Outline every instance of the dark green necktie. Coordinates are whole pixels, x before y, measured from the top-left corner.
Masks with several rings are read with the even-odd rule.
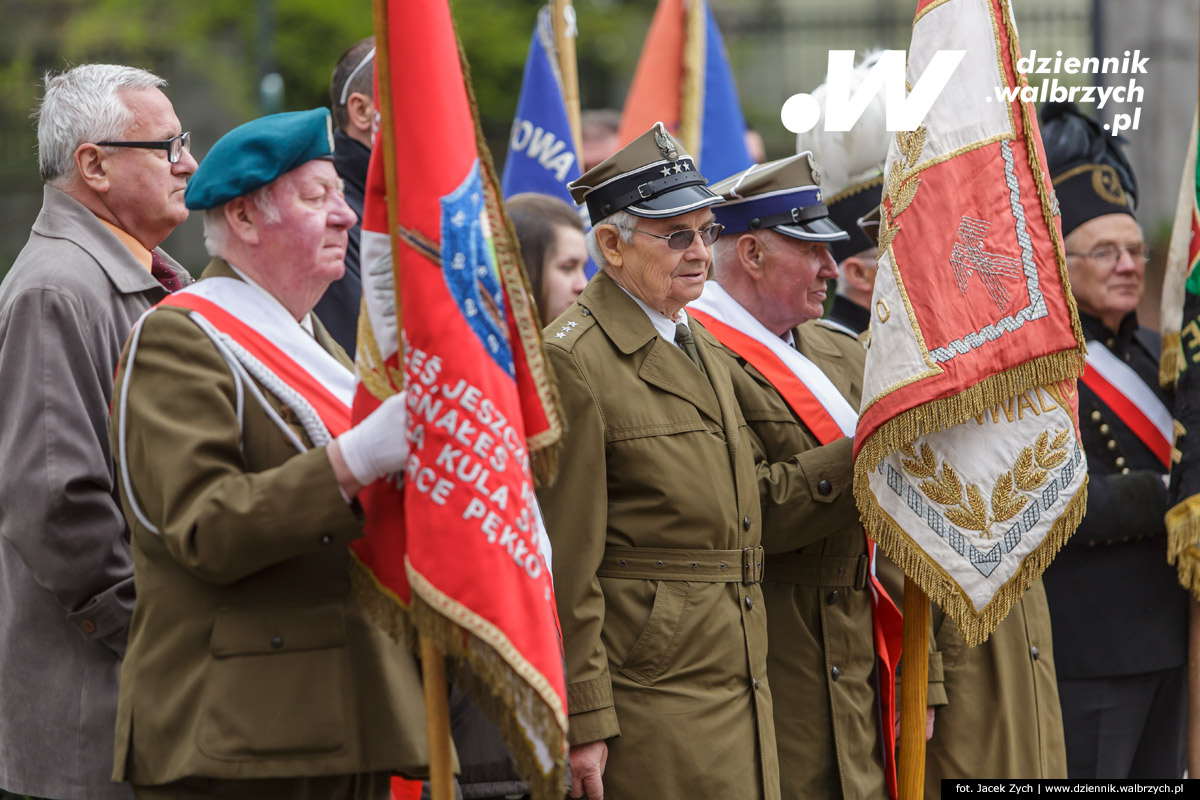
[[[700,359],[694,338],[688,326],[681,323],[676,326],[675,337],[675,342],[696,365],[700,369],[702,373],[707,374]]]

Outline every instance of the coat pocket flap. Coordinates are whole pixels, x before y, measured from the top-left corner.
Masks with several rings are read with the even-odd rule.
[[[219,612],[215,621],[210,644],[211,654],[218,658],[233,656],[311,650],[342,646],[346,641],[346,628],[344,610],[341,604],[333,605],[325,604],[314,606],[276,606],[264,608],[232,609]]]

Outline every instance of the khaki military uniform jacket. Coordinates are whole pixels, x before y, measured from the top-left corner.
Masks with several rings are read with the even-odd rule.
[[[114,779],[157,785],[191,776],[232,779],[344,774],[392,770],[422,771],[427,763],[421,685],[408,645],[393,641],[370,623],[351,598],[348,543],[362,534],[361,520],[340,492],[324,448],[312,448],[294,415],[268,394],[270,404],[311,449],[301,455],[254,399],[249,383],[241,393],[216,346],[179,307],[163,307],[146,317],[131,368],[128,344],[118,376],[112,439],[117,455],[124,439],[129,482],[122,482],[122,501],[131,526],[135,576],[139,594],[120,682]],[[345,354],[317,323],[316,339],[349,367]],[[203,276],[236,277],[224,262],[213,261]],[[131,508],[129,491],[135,492],[142,519]],[[122,396],[125,372],[132,368],[127,397]]]
[[[825,529],[821,539],[794,552],[768,556],[764,587],[768,616],[768,673],[772,689],[783,798],[882,798],[886,796],[875,669],[875,650],[865,531],[857,521],[842,527]],[[755,448],[761,460],[778,461],[807,450],[815,457],[826,452],[765,376],[730,349],[722,350],[734,379],[735,394],[754,435]],[[792,331],[797,349],[821,369],[856,409],[860,401],[865,352],[856,340],[811,322]],[[837,447],[839,459],[829,459],[829,469],[847,484],[853,479],[853,460],[844,447]],[[838,502],[854,506],[853,496],[847,491]],[[768,526],[763,535],[769,541],[773,533]]]
[[[693,319],[690,323],[708,379],[675,344],[659,337],[647,315],[603,272],[591,281],[576,303],[545,330],[546,353],[557,375],[567,429],[557,482],[539,495],[553,547],[556,592],[565,645],[571,744],[608,739],[609,753],[604,779],[607,798],[680,797],[778,798],[778,771],[766,668],[766,618],[758,572],[762,502],[773,512],[796,519],[799,507],[811,502],[824,475],[797,462],[756,466],[750,437],[715,340]]]

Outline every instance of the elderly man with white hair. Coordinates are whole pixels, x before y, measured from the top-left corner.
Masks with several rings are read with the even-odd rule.
[[[140,313],[191,279],[158,246],[188,216],[183,191],[197,164],[189,154],[190,136],[182,128],[157,76],[128,66],[93,64],[48,77],[37,119],[39,164],[45,185],[43,206],[26,244],[0,287],[0,380],[5,398],[0,421],[0,588],[0,792],[70,800],[128,799],[130,790],[109,780],[119,670],[134,604],[133,567],[125,523],[119,506],[107,432],[108,410],[120,347]]]
[[[131,781],[136,798],[386,798],[391,774],[427,772],[422,693],[413,652],[370,622],[351,595],[352,560],[347,544],[363,534],[362,514],[354,498],[363,486],[401,469],[407,456],[404,393],[396,394],[352,428],[353,365],[311,311],[329,283],[342,275],[348,231],[355,221],[332,163],[333,137],[327,109],[270,115],[235,128],[214,144],[187,191],[188,207],[205,211],[206,241],[214,258],[196,284],[164,301],[136,325],[118,371],[112,430],[123,506],[130,524],[139,597],[120,683],[114,777]]]

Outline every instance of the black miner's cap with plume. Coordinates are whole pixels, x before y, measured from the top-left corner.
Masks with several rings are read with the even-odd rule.
[[[1136,177],[1123,149],[1128,142],[1124,137],[1107,132],[1094,120],[1083,115],[1073,103],[1047,103],[1041,111],[1041,133],[1051,178],[1059,203],[1064,238],[1085,221],[1113,212],[1134,215],[1138,193]]]

